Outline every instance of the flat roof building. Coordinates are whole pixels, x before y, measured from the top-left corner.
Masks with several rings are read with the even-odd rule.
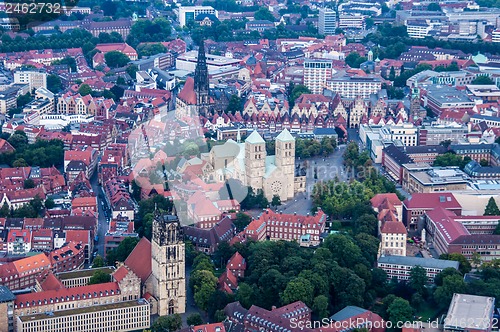
[[[377,267],[383,269],[387,274],[388,279],[395,277],[399,280],[409,280],[411,269],[416,266],[420,266],[426,270],[427,276],[430,282],[434,281],[435,276],[443,270],[447,268],[453,268],[458,270],[459,263],[455,261],[443,260],[431,258],[427,258],[406,256],[381,256],[378,260]]]
[[[452,300],[445,318],[443,329],[445,332],[450,331],[490,331],[493,323],[493,314],[495,307],[495,298],[489,297],[455,293]]]

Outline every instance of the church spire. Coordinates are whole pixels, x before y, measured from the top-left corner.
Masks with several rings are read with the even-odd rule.
[[[200,106],[209,105],[209,87],[208,68],[206,62],[206,57],[204,45],[204,40],[202,39],[199,46],[198,53],[197,62],[194,75],[194,89],[196,94],[197,100],[197,105]]]

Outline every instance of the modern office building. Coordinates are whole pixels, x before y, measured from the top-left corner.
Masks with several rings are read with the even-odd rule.
[[[304,64],[304,85],[308,87],[313,94],[322,94],[324,88],[326,88],[326,84],[327,80],[331,79],[333,70],[332,67],[332,61],[323,59],[305,59]]]
[[[179,25],[180,27],[184,27],[189,21],[195,21],[195,19],[198,15],[203,14],[210,14],[214,15],[218,18],[218,13],[213,7],[209,6],[181,6],[178,10],[179,13],[178,17],[179,21]]]
[[[320,8],[319,10],[319,14],[318,25],[319,33],[324,35],[335,34],[335,31],[337,27],[337,17],[336,13],[333,9],[327,8]]]

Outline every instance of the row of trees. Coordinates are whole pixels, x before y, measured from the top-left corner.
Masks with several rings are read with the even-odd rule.
[[[432,166],[439,167],[453,166],[457,166],[461,169],[464,169],[465,167],[472,159],[468,156],[463,157],[451,151],[438,156],[437,156]]]

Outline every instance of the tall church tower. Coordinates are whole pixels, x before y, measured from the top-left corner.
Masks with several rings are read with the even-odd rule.
[[[179,221],[177,216],[164,213],[156,210],[154,216],[152,234],[152,284],[153,296],[158,300],[158,314],[161,316],[185,312],[186,300],[185,258],[185,246],[183,241],[183,237]]]
[[[204,46],[204,42],[205,41],[201,40],[198,51],[197,65],[196,66],[194,76],[194,89],[196,94],[197,102],[197,107],[200,112],[205,112],[210,102],[209,95],[209,87],[208,68],[206,62],[206,56]]]
[[[265,174],[265,170],[266,150],[265,142],[255,129],[245,140],[245,166],[247,185],[252,187],[255,190],[259,189],[263,189],[263,178]]]
[[[295,151],[295,140],[288,130],[284,129],[277,137],[275,143],[275,154],[276,166],[282,171],[282,175],[285,179],[284,183],[286,184],[286,195],[287,199],[293,198],[294,194]]]
[[[416,84],[412,89],[411,95],[410,106],[410,111],[408,117],[408,121],[412,121],[417,119],[419,117],[420,109],[420,90]]]

